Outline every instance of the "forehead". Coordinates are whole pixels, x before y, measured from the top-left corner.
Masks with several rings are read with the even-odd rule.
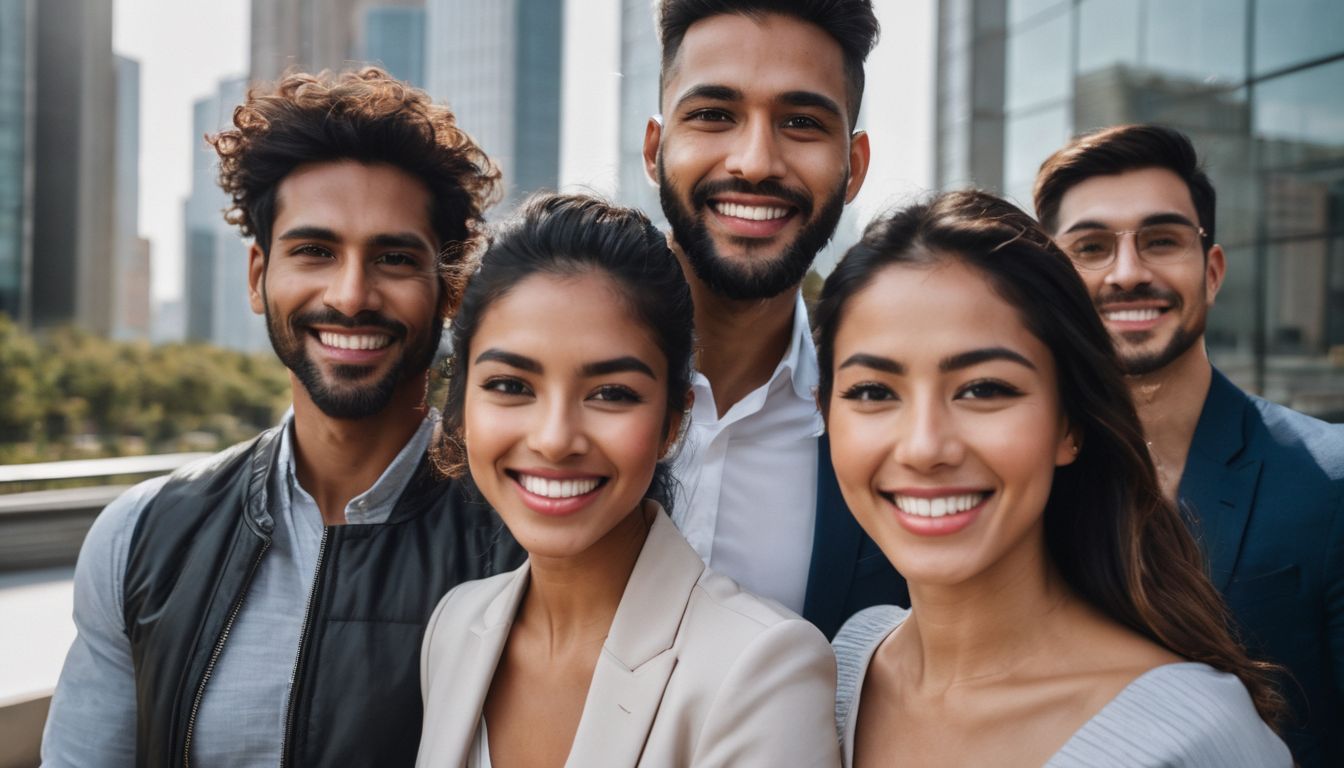
[[[1057,219],[1059,232],[1064,232],[1077,222],[1094,221],[1117,229],[1136,226],[1149,216],[1165,213],[1179,213],[1194,223],[1198,218],[1188,186],[1177,174],[1164,168],[1146,168],[1116,174],[1091,177],[1073,186],[1061,197]]]
[[[912,370],[933,365],[950,355],[986,347],[1005,347],[1018,352],[1036,364],[1039,372],[1046,372],[1052,357],[1044,344],[1027,329],[1019,310],[1000,296],[981,273],[959,261],[951,260],[932,265],[894,265],[885,267],[851,299],[843,315],[836,341],[836,362],[857,351],[887,355],[912,366]]]
[[[729,12],[704,18],[690,25],[666,76],[664,92],[665,108],[673,104],[689,89],[705,85],[727,86],[741,91],[749,98],[756,96],[767,98],[794,91],[811,91],[829,96],[839,104],[846,104],[843,53],[838,43],[820,27],[793,17],[772,13],[752,17]]]
[[[423,234],[433,242],[430,232],[430,193],[423,182],[406,172],[387,164],[365,164],[349,160],[301,165],[282,179],[277,187],[275,233],[296,225],[324,227],[353,238],[382,233],[411,231]]]
[[[548,360],[587,360],[597,357],[635,356],[646,362],[662,377],[667,368],[664,356],[643,318],[631,309],[628,295],[612,277],[598,272],[584,272],[571,276],[537,273],[524,278],[486,308],[481,316],[478,328],[470,343],[471,358],[484,349],[497,346],[533,357],[544,363]]]

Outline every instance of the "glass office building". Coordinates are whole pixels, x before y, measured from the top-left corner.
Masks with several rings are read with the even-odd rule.
[[[972,184],[1006,193],[1030,211],[1031,189],[1039,163],[1074,134],[1122,122],[1157,122],[1181,129],[1194,139],[1219,194],[1216,237],[1228,253],[1228,276],[1209,318],[1207,340],[1212,361],[1243,387],[1308,413],[1344,421],[1344,2],[1327,0],[939,0],[936,177],[942,189]]]

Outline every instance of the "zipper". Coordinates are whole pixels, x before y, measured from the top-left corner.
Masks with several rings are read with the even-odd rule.
[[[280,761],[281,768],[288,763],[289,746],[294,727],[297,684],[303,666],[305,645],[310,633],[313,614],[313,608],[319,585],[331,526],[324,526],[319,548],[316,566],[306,608],[294,666],[291,675],[291,684],[286,713],[286,722]]]
[[[214,647],[195,695],[186,728],[183,762],[184,768],[190,768],[190,750],[193,737],[195,724],[206,686],[211,677],[233,625],[241,609],[244,599],[250,588],[250,584],[263,558],[271,544],[270,539],[265,539],[262,546],[250,568],[239,595],[232,607],[222,631]]]

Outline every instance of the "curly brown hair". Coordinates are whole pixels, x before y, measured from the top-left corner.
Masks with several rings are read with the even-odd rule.
[[[343,73],[289,74],[272,86],[254,86],[232,116],[235,128],[205,137],[220,156],[219,185],[233,200],[224,217],[257,243],[268,258],[276,207],[276,192],[281,181],[300,165],[348,159],[368,164],[385,162],[425,182],[431,197],[430,220],[439,241],[441,265],[449,274],[484,241],[484,210],[500,199],[500,171],[468,134],[458,127],[455,116],[447,107],[435,105],[426,93],[397,80],[376,66]]]

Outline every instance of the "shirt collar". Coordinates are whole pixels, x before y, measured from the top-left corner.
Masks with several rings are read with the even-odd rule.
[[[389,518],[394,507],[429,446],[429,442],[440,418],[439,411],[431,408],[417,430],[370,488],[351,499],[345,510],[347,524],[360,524],[383,523]],[[282,420],[282,430],[276,458],[277,465],[282,469],[284,480],[293,494],[301,494],[311,500],[311,495],[298,483],[295,471],[293,444],[294,412],[291,406]]]
[[[796,297],[791,343],[789,348],[771,380],[772,382],[782,375],[790,375],[796,396],[811,403],[815,398],[814,392],[819,383],[819,372],[807,309],[800,291]]]

